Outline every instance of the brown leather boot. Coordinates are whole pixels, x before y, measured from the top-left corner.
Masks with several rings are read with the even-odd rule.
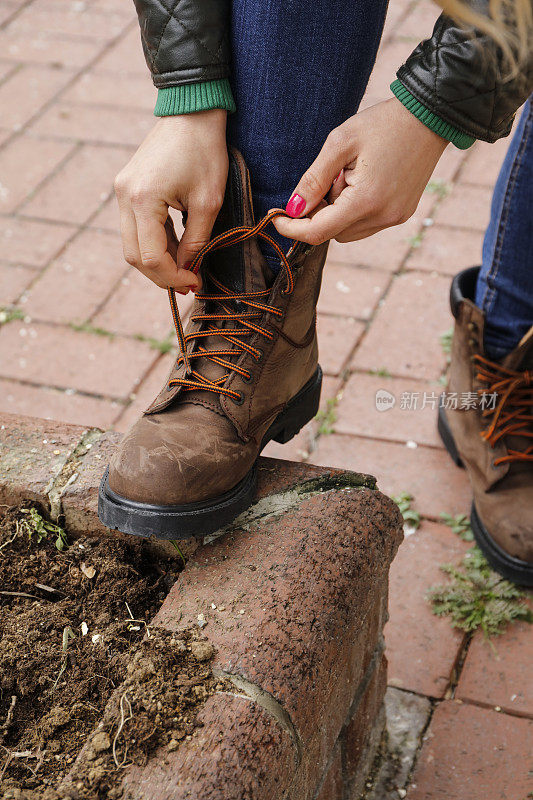
[[[483,347],[484,315],[473,303],[478,267],[463,271],[453,279],[451,290],[451,306],[455,321],[448,389],[441,402],[438,425],[441,437],[449,453],[457,464],[466,468],[472,485],[474,498],[471,513],[471,525],[477,543],[494,569],[506,578],[523,585],[533,586],[533,327],[516,349],[497,363],[486,358]]]
[[[313,248],[298,243],[285,255],[273,240],[283,268],[273,276],[258,246],[257,236],[270,239],[263,229],[272,215],[254,227],[249,177],[242,155],[232,150],[226,198],[211,240],[190,267],[201,263],[202,293],[197,295],[189,323],[184,333],[172,292],[171,303],[181,352],[163,389],[139,421],[126,434],[103,477],[99,498],[99,517],[106,526],[136,535],[175,539],[206,535],[225,525],[252,503],[255,491],[257,458],[268,441],[287,442],[318,412],[322,375],[317,359],[316,308],[328,244]]]

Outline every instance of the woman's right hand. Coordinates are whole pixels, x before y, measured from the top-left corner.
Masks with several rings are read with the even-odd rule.
[[[210,239],[212,227],[223,202],[228,172],[228,158],[226,142],[226,111],[217,109],[184,115],[160,118],[130,161],[116,178],[115,189],[119,205],[124,258],[160,287],[172,286],[179,292],[195,291],[200,285],[200,278],[184,268]],[[187,212],[185,231],[179,243],[168,220],[168,207]]]

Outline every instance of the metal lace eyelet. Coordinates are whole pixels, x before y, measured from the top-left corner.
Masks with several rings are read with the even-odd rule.
[[[256,360],[259,362],[263,359],[264,353],[263,349],[257,348],[258,355],[255,356]]]
[[[252,383],[253,377],[251,373],[246,374],[248,375],[243,375],[241,376],[243,381],[244,382],[248,384]]]
[[[239,406],[243,404],[244,402],[244,394],[239,392],[237,393],[238,397],[231,396],[231,400],[235,403],[234,404]]]

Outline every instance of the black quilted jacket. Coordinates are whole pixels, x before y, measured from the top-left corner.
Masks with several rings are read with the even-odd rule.
[[[435,26],[432,37],[419,45],[398,72],[399,79],[415,98],[446,122],[474,138],[493,141],[509,133],[514,114],[533,89],[533,58],[517,77],[505,82],[501,80],[501,59],[492,40],[483,35],[472,36],[442,14]],[[159,88],[224,78],[230,76],[230,52],[228,27],[231,0],[134,0],[139,18],[144,51],[155,85]]]

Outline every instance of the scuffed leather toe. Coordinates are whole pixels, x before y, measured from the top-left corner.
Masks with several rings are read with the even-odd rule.
[[[236,439],[233,427],[227,419],[198,405],[188,404],[176,406],[156,415],[144,415],[125,436],[112,459],[109,468],[109,485],[112,491],[125,498],[155,505],[183,505],[214,498],[233,488],[252,467],[255,459],[253,448]]]

